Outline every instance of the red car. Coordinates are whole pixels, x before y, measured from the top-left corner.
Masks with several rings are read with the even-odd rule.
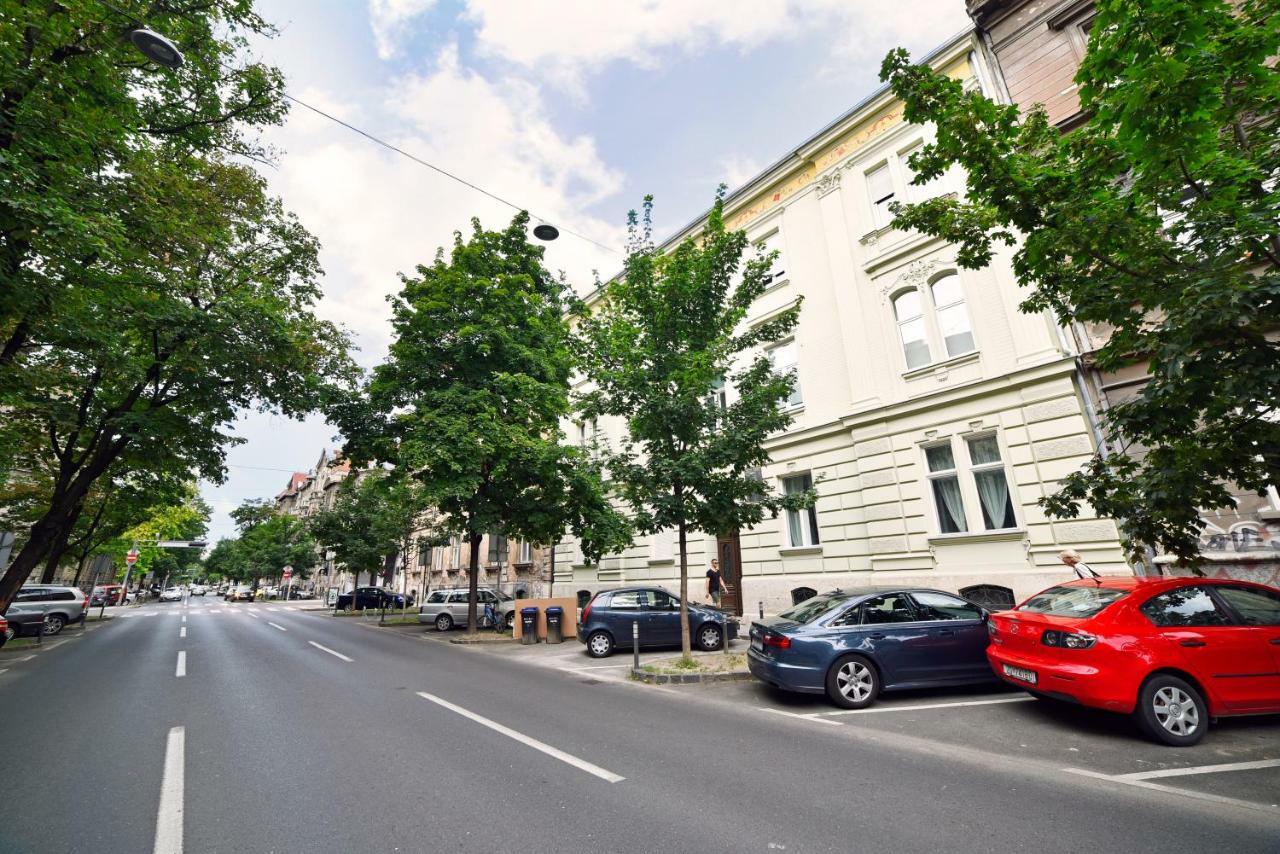
[[[9,627],[7,621],[3,616],[0,616],[0,647],[4,646],[10,638]]]
[[[1140,728],[1156,740],[1175,747],[1194,744],[1202,738],[1212,717],[1280,712],[1280,590],[1263,585],[1223,579],[1106,577],[1096,580],[1080,580],[1049,588],[1009,611],[995,613],[988,619],[988,658],[997,676],[1034,694],[1133,715]]]

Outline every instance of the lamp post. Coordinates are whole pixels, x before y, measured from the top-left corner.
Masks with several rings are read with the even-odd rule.
[[[129,40],[138,51],[149,60],[171,70],[175,70],[183,65],[185,60],[181,51],[171,39],[143,25],[145,23],[133,15],[104,0],[100,0],[101,5],[136,25],[128,33]]]

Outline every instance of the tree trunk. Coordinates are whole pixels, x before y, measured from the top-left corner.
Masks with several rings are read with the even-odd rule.
[[[482,535],[472,532],[468,532],[468,538],[470,546],[469,577],[468,624],[468,634],[474,635],[477,631],[478,615],[477,611],[478,595],[479,552]]]
[[[680,565],[680,620],[682,657],[686,659],[691,658],[691,647],[689,621],[687,605],[688,593],[687,550],[686,527],[682,520],[678,526]]]

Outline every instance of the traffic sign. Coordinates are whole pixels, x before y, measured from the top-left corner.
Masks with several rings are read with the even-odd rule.
[[[290,567],[285,567],[283,570],[283,580],[287,582],[291,577],[292,571]]]
[[[137,561],[139,557],[139,552],[135,549],[131,549],[127,554],[125,559],[127,564],[130,566],[134,565]]]

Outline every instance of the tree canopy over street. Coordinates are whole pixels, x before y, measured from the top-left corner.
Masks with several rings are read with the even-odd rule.
[[[978,269],[990,261],[995,243],[1019,243],[1013,263],[1021,281],[1033,289],[1022,306],[1028,311],[1052,310],[1062,324],[1091,323],[1111,332],[1095,359],[1103,371],[1143,361],[1151,377],[1135,398],[1104,413],[1111,446],[1041,502],[1052,516],[1074,518],[1083,502],[1119,522],[1132,543],[1158,545],[1188,561],[1196,559],[1200,509],[1230,505],[1230,483],[1258,493],[1280,481],[1280,236],[1276,181],[1280,177],[1279,100],[1280,8],[1270,0],[1194,4],[1099,0],[1077,80],[1086,123],[1065,135],[1049,123],[1043,110],[1002,105],[894,51],[883,62],[882,76],[904,102],[907,121],[937,124],[937,139],[910,158],[917,184],[929,181],[956,163],[968,173],[966,198],[941,197],[898,207],[896,225],[940,236],[958,245],[961,265]]]

